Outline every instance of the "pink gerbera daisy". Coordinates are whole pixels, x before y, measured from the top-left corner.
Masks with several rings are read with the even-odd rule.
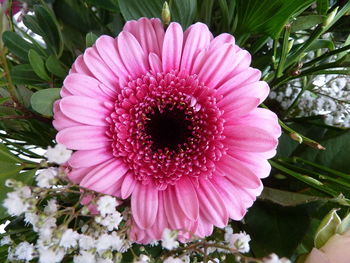
[[[178,23],[171,23],[165,32],[159,19],[142,18],[137,21],[128,21],[118,37],[101,36],[93,47],[87,49],[84,54],[78,57],[65,81],[61,93],[62,98],[55,103],[54,125],[58,132],[56,141],[76,151],[68,162],[71,168],[69,178],[80,186],[124,199],[130,198],[132,216],[130,238],[138,243],[147,243],[161,238],[164,229],[169,228],[200,237],[212,234],[213,226],[224,227],[229,219],[240,220],[263,189],[260,179],[269,175],[270,167],[267,159],[273,157],[281,131],[275,114],[268,110],[256,107],[268,96],[269,88],[265,82],[259,81],[261,74],[259,70],[249,67],[252,58],[249,53],[236,46],[232,35],[222,34],[214,38],[205,24],[197,23],[191,26],[184,32]]]

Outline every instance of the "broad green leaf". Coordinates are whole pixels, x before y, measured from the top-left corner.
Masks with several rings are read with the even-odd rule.
[[[5,45],[10,51],[12,53],[16,56],[22,61],[27,62],[28,60],[28,52],[29,50],[35,48],[32,44],[25,40],[15,32],[13,32],[7,31],[3,33],[2,38]]]
[[[267,0],[237,0],[236,7],[238,22],[235,34],[240,36],[245,34],[254,33],[265,33],[275,39],[280,33],[285,25],[293,15],[308,7],[314,0],[296,0],[292,1],[288,0],[273,0],[275,1]]]
[[[49,71],[53,74],[59,77],[64,78],[68,73],[68,69],[53,55],[51,55],[46,61],[46,63],[45,63],[48,70]]]
[[[340,224],[337,226],[336,233],[341,234],[343,234],[350,229],[350,213],[348,213],[342,220]]]
[[[18,96],[19,101],[26,107],[29,108],[30,106],[30,99],[33,93],[30,89],[27,88],[27,86],[19,85],[16,88]]]
[[[257,201],[248,211],[244,221],[243,228],[250,235],[252,240],[250,244],[252,253],[257,257],[263,257],[272,253],[276,253],[281,257],[290,257],[308,230],[310,219],[308,214],[310,209],[308,206],[284,207],[278,205],[265,202]]]
[[[322,23],[325,19],[326,17],[322,15],[310,15],[308,16],[301,16],[297,17],[295,21],[292,22],[291,31],[292,32],[294,32],[302,30],[309,29],[318,24]]]
[[[52,11],[45,6],[41,5],[36,5],[34,8],[35,18],[37,22],[43,33],[41,36],[42,36],[47,46],[52,52],[58,56],[62,53],[63,49],[63,45],[62,36],[57,22],[55,16]]]
[[[42,81],[33,70],[30,64],[19,64],[21,65],[14,66],[11,71],[11,75],[12,79],[15,84],[32,85],[34,85],[42,83]]]
[[[94,44],[98,37],[98,36],[91,32],[89,32],[86,36],[86,48],[90,47]]]
[[[118,0],[87,0],[88,3],[93,5],[97,7],[98,7],[111,11],[118,11]]]
[[[319,39],[317,40],[316,40],[310,45],[306,51],[318,50],[319,49],[326,48],[330,50],[334,50],[335,47],[333,42],[330,40],[323,39]]]
[[[333,209],[330,213],[326,215],[326,216],[322,221],[316,233],[315,238],[315,247],[318,248],[322,247],[328,240],[328,239],[336,233],[336,230],[338,226],[341,222],[341,220],[337,214],[337,212],[336,214],[337,209]]]
[[[45,66],[44,60],[42,58],[35,50],[31,49],[32,50],[29,50],[28,56],[30,64],[34,71],[41,79],[49,81],[50,79],[50,78],[47,73]]]
[[[34,110],[39,113],[46,116],[52,116],[53,114],[53,104],[56,100],[60,98],[60,89],[58,88],[47,88],[49,89],[45,89],[35,92],[31,98],[31,105]]]
[[[160,18],[163,4],[165,0],[151,0],[147,1],[129,0],[119,0],[119,4],[120,10],[125,20],[136,20],[142,17],[147,17],[149,18],[156,17]],[[177,0],[172,2],[172,6],[170,6],[171,14],[171,21],[175,21],[180,23],[184,29],[188,27],[192,22],[196,14],[197,8],[197,0]]]

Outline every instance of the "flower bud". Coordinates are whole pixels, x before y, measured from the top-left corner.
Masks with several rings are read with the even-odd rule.
[[[167,2],[165,1],[163,5],[162,11],[161,14],[161,18],[164,25],[168,25],[170,23],[171,19],[171,14],[169,6]]]

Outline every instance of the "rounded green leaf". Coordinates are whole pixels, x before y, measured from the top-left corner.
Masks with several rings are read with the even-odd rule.
[[[48,75],[46,70],[44,61],[38,53],[33,49],[32,49],[28,51],[28,56],[30,64],[33,69],[33,70],[41,79],[49,81],[50,79],[50,77]]]
[[[53,114],[53,104],[56,100],[60,98],[60,88],[50,88],[38,91],[32,95],[31,100],[31,105],[34,110],[39,113],[46,116],[52,116]]]
[[[332,209],[326,216],[322,221],[316,233],[314,242],[316,248],[321,248],[336,232],[338,225],[340,225],[341,221],[341,220],[337,214],[337,212],[336,214],[337,209]]]

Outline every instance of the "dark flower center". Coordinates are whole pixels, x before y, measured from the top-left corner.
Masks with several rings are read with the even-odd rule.
[[[176,108],[171,109],[171,106],[167,106],[161,113],[157,107],[152,113],[147,116],[149,120],[146,122],[145,129],[146,133],[151,136],[153,142],[152,146],[153,150],[169,148],[167,149],[171,150],[175,150],[180,148],[188,139],[191,135],[192,131],[191,127],[191,123],[188,119],[184,111]]]

